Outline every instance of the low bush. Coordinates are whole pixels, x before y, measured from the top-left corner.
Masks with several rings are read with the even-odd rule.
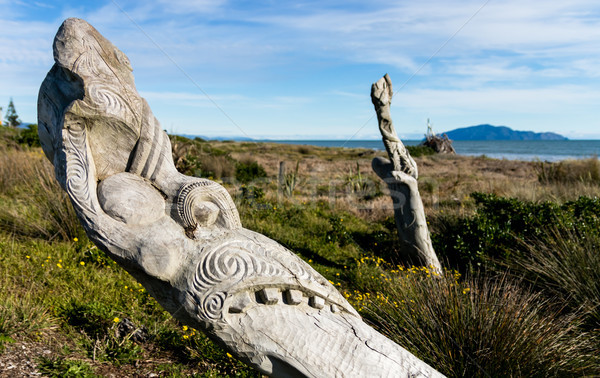
[[[435,249],[442,259],[446,259],[450,264],[463,270],[473,266],[479,266],[491,259],[507,260],[520,250],[519,240],[531,241],[546,237],[548,225],[558,225],[562,230],[586,229],[600,231],[600,199],[585,197],[559,204],[548,202],[537,203],[510,198],[499,197],[494,194],[475,193],[471,195],[477,206],[476,212],[473,216],[460,217],[453,215],[433,217],[431,221],[433,225],[432,239]]]
[[[416,145],[418,146],[406,146],[406,148],[412,157],[416,157],[427,156],[436,154],[436,152],[433,148],[426,146],[420,145]]]
[[[20,144],[26,145],[30,147],[40,147],[40,140],[38,134],[38,124],[29,124],[26,129],[21,129],[17,138],[17,142]]]
[[[267,176],[265,169],[259,164],[255,161],[244,161],[236,163],[235,174],[235,178],[240,182],[245,184],[249,183],[255,180],[263,178]]]

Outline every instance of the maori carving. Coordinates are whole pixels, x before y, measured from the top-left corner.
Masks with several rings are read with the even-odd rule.
[[[45,154],[54,165],[57,179],[68,194],[90,239],[139,281],[156,300],[179,321],[203,331],[231,353],[265,374],[276,376],[440,376],[435,370],[365,324],[357,313],[331,284],[297,256],[274,241],[242,227],[237,210],[226,189],[213,181],[185,176],[176,171],[172,159],[170,142],[144,99],[136,92],[130,63],[126,56],[82,19],[67,19],[59,29],[54,41],[54,65],[41,85],[38,102],[39,134]]]
[[[432,245],[427,225],[423,206],[418,189],[417,179],[418,175],[417,165],[397,135],[393,126],[390,111],[391,102],[393,95],[391,78],[387,74],[371,86],[371,94],[384,144],[390,160],[376,157],[372,162],[372,167],[379,177],[387,183],[393,201],[396,224],[401,241],[403,245],[404,257],[407,261],[431,267],[437,271],[441,271],[441,267]]]

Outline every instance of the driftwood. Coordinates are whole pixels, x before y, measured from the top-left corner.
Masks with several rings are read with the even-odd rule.
[[[85,230],[91,240],[140,282],[155,299],[179,321],[204,332],[228,351],[263,373],[275,376],[343,377],[390,376],[441,376],[435,370],[364,323],[356,311],[326,279],[293,253],[267,237],[243,228],[236,208],[226,189],[210,180],[185,176],[177,172],[172,159],[170,142],[146,102],[137,92],[128,58],[84,20],[68,19],[61,26],[54,40],[54,65],[41,85],[38,103],[39,134],[45,154],[54,165],[57,179],[69,196]]]
[[[445,133],[441,136],[437,135],[427,135],[425,141],[423,141],[422,145],[432,148],[435,152],[445,154],[457,154],[453,146],[451,141]]]
[[[427,123],[427,132],[425,136],[425,140],[420,144],[433,149],[436,153],[449,154],[457,154],[452,144],[452,142],[445,133],[440,136],[435,134],[430,123],[428,118]]]
[[[431,267],[437,271],[442,270],[432,245],[425,217],[424,209],[418,189],[417,179],[418,175],[417,165],[397,135],[393,126],[390,111],[391,101],[393,94],[391,80],[387,74],[371,86],[371,94],[384,144],[390,159],[376,158],[372,160],[372,166],[377,175],[387,183],[392,198],[397,228],[403,248],[404,258],[409,262]]]

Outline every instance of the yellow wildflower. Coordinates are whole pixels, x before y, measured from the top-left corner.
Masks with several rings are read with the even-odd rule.
[[[81,266],[84,266],[85,264],[84,260],[83,262],[82,260],[80,263]]]
[[[113,320],[114,323],[117,323],[121,320],[117,317],[115,317]]]
[[[76,237],[74,238],[73,239],[74,242],[78,242],[78,238]]]
[[[59,268],[62,268],[62,265],[59,263],[58,263],[55,265]]]

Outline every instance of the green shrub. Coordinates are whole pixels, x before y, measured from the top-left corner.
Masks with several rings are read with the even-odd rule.
[[[40,140],[38,134],[38,124],[29,124],[26,129],[21,130],[17,138],[17,143],[25,145],[32,147],[40,147]]]
[[[245,184],[240,187],[241,193],[241,202],[242,204],[254,207],[259,206],[257,207],[262,207],[273,208],[263,200],[265,195],[262,188],[251,185],[247,187]]]
[[[186,175],[216,179],[233,177],[235,173],[235,160],[230,156],[228,152],[220,149],[214,148],[212,144],[200,138],[196,138],[192,140],[181,136],[171,135],[170,138],[172,146],[172,154],[175,165],[178,171]]]
[[[493,194],[475,193],[471,195],[478,207],[474,215],[465,217],[449,216],[440,216],[432,221],[435,227],[432,238],[435,249],[442,259],[446,259],[451,265],[466,269],[470,266],[482,264],[491,259],[509,260],[519,249],[519,240],[531,241],[545,237],[548,225],[558,225],[562,230],[587,229],[600,231],[600,199],[596,198],[581,197],[574,201],[566,202],[562,205],[550,202],[537,203],[510,198],[499,197]]]
[[[236,179],[243,184],[250,183],[250,182],[267,176],[266,172],[262,166],[255,161],[250,161],[246,162],[239,162],[236,164],[235,175]]]
[[[435,150],[428,146],[418,145],[416,146],[405,146],[408,151],[412,157],[416,157],[432,155],[436,154]]]

